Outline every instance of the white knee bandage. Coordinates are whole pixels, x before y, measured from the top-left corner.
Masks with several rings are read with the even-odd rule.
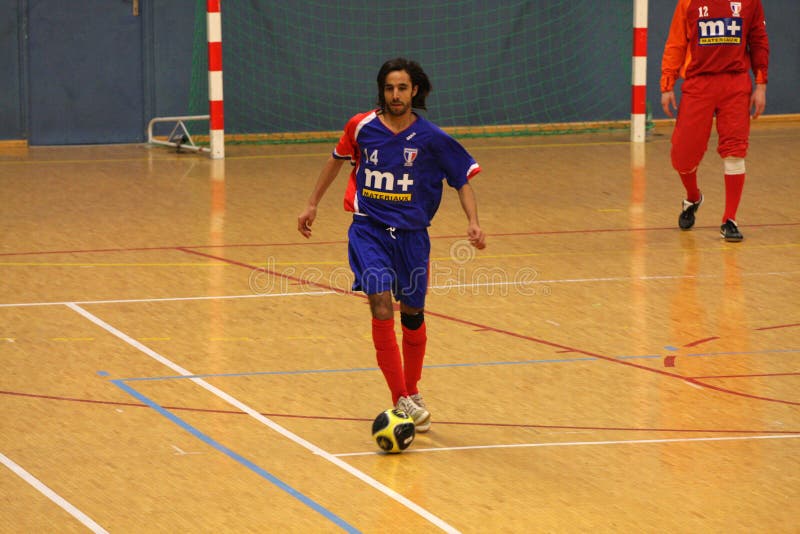
[[[744,158],[726,157],[728,158],[723,158],[724,166],[724,170],[725,174],[735,175],[738,174],[745,174],[745,162]]]

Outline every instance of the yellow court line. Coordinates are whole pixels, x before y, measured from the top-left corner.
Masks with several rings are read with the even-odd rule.
[[[6,160],[0,159],[0,165],[7,165],[20,164],[24,165],[47,164],[68,164],[73,163],[78,164],[119,163],[124,163],[139,162],[143,163],[156,162],[174,162],[179,160],[167,158],[159,158],[140,157],[136,158],[95,159],[71,159],[49,160],[33,160],[29,159],[23,160]],[[185,160],[189,163],[196,164],[196,161]]]
[[[16,262],[0,262],[0,267],[230,267],[235,266],[221,260],[216,263],[80,263]],[[556,251],[509,254],[490,254],[480,253],[466,260],[446,256],[432,257],[430,261],[452,261],[458,263],[465,263],[479,260],[555,256],[574,256],[595,255],[599,253],[610,254],[630,254],[632,249],[605,249],[599,251],[595,250],[583,251]],[[250,263],[253,267],[264,268],[272,266],[348,266],[345,260],[337,261],[305,262],[292,261],[276,262],[266,262],[260,261]],[[782,244],[749,246],[745,250],[758,250],[792,248],[799,247],[800,243],[786,243]],[[740,249],[742,245],[720,244],[716,246],[693,248],[695,252],[702,252]],[[666,248],[660,247],[646,247],[647,253],[669,253],[684,252],[684,248]]]
[[[65,262],[0,262],[0,266],[13,267],[218,267],[231,266],[231,264],[221,260],[217,262],[195,263],[105,263]]]
[[[217,262],[205,263],[84,263],[80,262],[72,263],[29,262],[0,262],[0,267],[233,267],[230,263],[221,260]],[[452,261],[460,263],[477,260],[554,256],[610,254],[624,254],[631,253],[632,249],[604,249],[606,250],[570,251],[555,251],[512,254],[491,254],[479,253],[465,261],[450,256],[432,257],[430,261]],[[264,268],[272,266],[347,266],[346,260],[334,261],[304,262],[291,261],[277,262],[264,262],[259,260],[250,264],[254,267]],[[800,243],[785,243],[769,245],[748,245],[745,250],[758,250],[792,248],[799,247]],[[741,249],[741,245],[721,244],[715,246],[694,248],[694,251],[700,252]],[[659,247],[646,247],[647,253],[667,253],[684,252],[684,248],[667,248]],[[541,235],[531,236],[521,235],[516,237],[541,237]]]
[[[234,337],[212,337],[207,339],[210,342],[254,342],[266,339],[264,338]],[[80,338],[58,337],[52,337],[51,341],[63,343],[82,342],[96,342],[97,338]],[[324,340],[329,338],[319,336],[309,336],[305,337],[296,337],[282,338],[285,340],[301,340],[305,341],[312,340]],[[171,341],[171,338],[139,338],[138,340],[143,342],[164,341]],[[0,341],[6,340],[9,342],[16,342],[16,338],[0,338]]]
[[[603,254],[630,254],[634,252],[632,249],[606,249],[604,250],[570,251],[562,251],[540,252],[513,254],[499,254],[493,255],[480,253],[468,261],[476,260],[551,256],[579,256]],[[740,246],[728,244],[721,244],[713,247],[696,247],[691,250],[698,252],[704,252],[730,250],[740,249]],[[673,254],[677,252],[685,252],[684,248],[675,248],[669,249],[659,246],[655,247],[646,247],[646,253],[666,253]],[[790,244],[750,246],[747,250],[794,247],[800,246],[800,242]],[[432,261],[454,261],[460,263],[467,263],[450,257],[440,257],[438,258],[431,258]]]
[[[607,141],[603,142],[561,143],[516,144],[512,145],[484,146],[470,146],[468,150],[475,152],[482,150],[502,150],[507,149],[511,150],[531,148],[569,148],[593,146],[602,146],[631,145],[631,141]],[[785,138],[792,139],[796,139],[796,135],[773,135],[753,136],[751,133],[751,140],[756,138],[761,139],[781,139]],[[648,139],[647,144],[660,144],[672,142],[668,135],[663,138],[653,139]]]
[[[73,159],[51,160],[0,160],[0,165],[70,164],[126,163],[137,162],[180,162],[180,159],[162,157],[156,158],[139,157],[139,158],[103,159]],[[630,141],[610,141],[559,143],[541,143],[488,146],[476,146],[470,143],[470,151],[491,150],[512,150],[538,148],[569,148],[595,146],[631,145]],[[231,160],[286,159],[316,157],[324,157],[331,154],[327,151],[284,154],[235,155],[226,155],[225,159]],[[751,139],[796,139],[795,135],[751,135]],[[670,138],[666,135],[664,138],[650,139],[646,143],[653,144],[660,144],[670,142]],[[471,141],[475,139],[492,139],[492,137],[484,138],[471,138],[466,141]],[[187,159],[183,161],[195,164],[197,160],[192,161]]]
[[[306,266],[315,265],[348,265],[347,260],[343,259],[344,260],[328,261],[306,262],[287,261],[281,262],[264,262],[260,260],[256,262],[248,262],[255,267],[266,268],[273,266],[285,266],[302,265]]]
[[[142,157],[138,158],[102,159],[73,159],[51,160],[0,160],[0,165],[7,165],[20,164],[25,165],[46,164],[85,164],[147,162],[172,162],[180,161],[172,158],[149,158]],[[614,141],[609,142],[561,143],[550,143],[519,145],[500,145],[491,147],[471,146],[469,150],[494,150],[507,149],[569,147],[588,146],[623,145],[629,145],[630,141]],[[225,155],[227,160],[289,159],[300,158],[323,158],[329,155],[330,151],[308,152],[284,154]]]
[[[634,251],[630,249],[612,249],[610,250],[572,251],[558,251],[509,254],[491,254],[479,253],[467,260],[463,260],[449,256],[443,257],[431,257],[430,261],[451,261],[455,263],[464,264],[474,261],[481,260],[553,256],[564,256],[608,254],[630,254]],[[740,249],[740,245],[723,243],[710,247],[696,247],[691,250],[698,252],[705,252],[731,250]],[[347,262],[277,262],[268,264],[275,266],[295,266],[337,264],[347,266]],[[800,243],[750,246],[745,250],[755,250],[799,247]],[[682,248],[666,248],[659,246],[646,248],[647,253],[665,253],[672,254],[686,251]]]
[[[589,142],[551,143],[514,144],[491,146],[475,146],[470,142],[469,151],[488,150],[512,150],[534,148],[568,148],[594,146],[632,145],[627,139],[622,141],[601,141]],[[230,156],[226,156],[226,159],[275,159],[286,158],[327,156],[330,152],[315,152],[313,153],[277,154]],[[759,138],[780,139],[784,138],[795,139],[796,135],[755,135],[751,134],[751,138]],[[646,142],[659,144],[671,142],[669,135],[662,138],[654,139],[650,139]],[[471,138],[465,141],[472,141],[478,139],[493,139],[488,136],[484,138]],[[536,136],[517,136],[529,138]]]
[[[144,154],[140,157],[97,159],[63,159],[43,160],[21,159],[2,159],[2,150],[0,150],[0,165],[70,164],[128,163],[135,162],[151,163],[156,162],[184,163],[196,164],[197,158],[186,158],[171,156],[154,157],[150,154]],[[573,143],[560,143],[556,142],[546,143],[523,144],[488,146],[471,146],[470,150],[507,150],[537,148],[568,148],[590,146],[631,145],[630,140]],[[322,157],[329,155],[328,151],[282,154],[242,155],[226,155],[227,160],[268,159]],[[768,130],[764,132],[754,131],[750,133],[751,139],[796,139],[796,134],[774,133]],[[788,116],[762,117],[761,122],[777,122],[789,129],[794,129],[795,115]],[[670,141],[669,136],[659,137],[650,137],[646,143],[662,144]],[[472,140],[491,139],[496,139],[498,136],[487,135],[479,137],[470,137],[462,139],[472,145]],[[584,135],[607,135],[607,132],[578,132],[563,135],[567,136]],[[675,120],[663,119],[656,121],[657,126],[665,125],[671,128]],[[522,134],[514,137],[533,139],[541,136]],[[330,145],[330,142],[322,141],[308,144],[319,144]],[[292,146],[293,142],[281,145],[277,144],[270,146]],[[148,144],[133,144],[145,148],[149,148]],[[548,139],[553,139],[554,135],[548,135]],[[338,135],[338,131],[333,133]]]

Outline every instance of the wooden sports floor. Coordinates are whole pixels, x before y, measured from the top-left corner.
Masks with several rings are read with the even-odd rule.
[[[640,151],[630,146],[624,133],[463,140],[484,169],[473,182],[489,247],[476,253],[464,241],[465,220],[454,191],[448,190],[432,229],[431,285],[426,310],[430,346],[421,388],[433,415],[433,427],[401,455],[380,454],[370,435],[371,420],[391,403],[372,350],[368,307],[362,295],[351,293],[345,241],[349,217],[341,210],[344,171],[325,198],[310,241],[296,232],[296,220],[332,145],[228,146],[225,161],[143,145],[67,147],[0,148],[0,407],[0,532],[458,532],[800,532],[800,122],[766,120],[754,124],[739,222],[745,241],[727,244],[718,235],[724,197],[722,170],[714,136],[699,172],[705,199],[695,228],[685,233],[676,228],[683,190],[669,163],[669,125],[659,125]]]

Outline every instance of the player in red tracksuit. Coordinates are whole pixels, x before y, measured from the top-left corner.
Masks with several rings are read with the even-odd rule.
[[[769,48],[765,18],[761,0],[678,0],[662,58],[661,101],[664,112],[672,118],[672,108],[679,111],[672,138],[671,163],[679,174],[686,191],[678,226],[685,231],[694,225],[696,212],[704,200],[697,183],[697,168],[707,148],[714,115],[719,136],[718,153],[723,158],[725,179],[725,210],[722,218],[721,235],[726,241],[735,242],[743,239],[735,220],[745,180],[745,157],[747,152],[751,117],[755,120],[765,109]],[[679,109],[673,89],[678,77],[684,78]],[[755,90],[750,77],[751,68],[755,79]]]

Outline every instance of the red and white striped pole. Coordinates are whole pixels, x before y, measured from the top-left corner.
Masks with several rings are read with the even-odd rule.
[[[208,81],[210,128],[210,156],[214,159],[224,158],[224,116],[223,93],[222,58],[222,45],[221,16],[220,8],[221,0],[207,0],[207,28],[208,62]]]
[[[632,69],[632,96],[631,119],[631,142],[644,142],[646,131],[646,112],[647,44],[648,0],[633,0],[634,4],[633,17],[633,46]]]

